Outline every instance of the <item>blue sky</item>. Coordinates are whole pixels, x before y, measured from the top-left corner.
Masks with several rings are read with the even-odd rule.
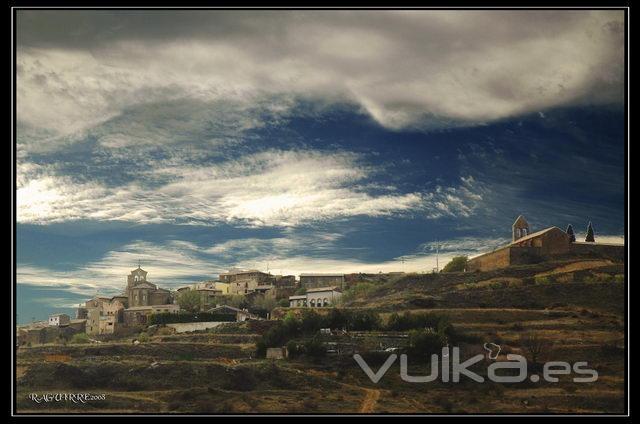
[[[624,144],[622,11],[492,12],[179,12],[19,11],[17,25],[17,255],[18,321],[43,318],[54,310],[67,310],[93,294],[118,294],[124,286],[126,273],[141,261],[152,281],[169,288],[212,277],[230,267],[255,268],[277,273],[326,272],[430,271],[435,265],[435,242],[439,241],[441,264],[456,254],[472,255],[507,242],[514,217],[523,212],[535,228],[572,224],[580,234],[592,220],[599,240],[620,240],[624,230]]]

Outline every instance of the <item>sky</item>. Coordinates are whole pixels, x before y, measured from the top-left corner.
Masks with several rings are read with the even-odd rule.
[[[122,292],[128,272],[141,264],[151,281],[169,289],[211,278],[233,266],[282,274],[309,272],[430,272],[456,255],[472,256],[509,242],[514,218],[524,213],[534,230],[572,224],[580,238],[592,220],[598,241],[624,241],[624,16],[621,10],[479,11],[425,10],[421,11],[19,10],[16,21],[16,242],[18,323],[43,318],[54,312],[71,312],[78,303],[96,294],[111,295]]]

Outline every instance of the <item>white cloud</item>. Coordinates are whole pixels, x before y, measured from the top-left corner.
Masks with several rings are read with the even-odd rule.
[[[142,223],[167,222],[190,224],[214,224],[218,222],[242,223],[253,226],[295,226],[305,223],[339,219],[357,216],[381,217],[408,214],[420,214],[430,218],[445,216],[469,216],[482,198],[472,190],[481,190],[473,180],[462,180],[460,187],[439,188],[431,193],[401,193],[391,186],[383,192],[376,186],[376,193],[368,190],[367,182],[378,170],[362,164],[358,155],[343,152],[323,153],[316,151],[289,151],[271,150],[208,166],[195,166],[169,162],[150,169],[142,167],[139,174],[145,176],[145,185],[133,183],[110,187],[95,181],[85,182],[74,181],[71,177],[56,175],[53,167],[40,167],[27,163],[19,165],[20,180],[17,193],[18,223],[47,223],[81,219],[120,220]]]
[[[66,271],[58,271],[27,264],[22,264],[17,267],[17,283],[66,289],[89,297],[99,293],[112,295],[121,293],[126,285],[126,275],[137,266],[138,260],[149,273],[149,280],[165,287],[175,288],[184,284],[190,278],[215,274],[223,270],[210,262],[197,257],[197,246],[187,241],[170,241],[162,245],[156,245],[148,242],[136,241],[117,250],[108,252],[104,257],[97,261],[89,263],[77,269]]]
[[[149,280],[163,287],[174,289],[195,280],[212,278],[231,267],[258,269],[276,274],[295,275],[306,272],[335,272],[350,273],[361,272],[370,273],[399,271],[412,272],[430,272],[436,265],[435,252],[424,252],[379,262],[370,262],[348,258],[340,259],[325,257],[335,247],[335,243],[342,235],[321,232],[303,235],[291,234],[281,237],[262,239],[255,238],[232,239],[207,247],[202,248],[188,241],[174,240],[159,245],[142,241],[136,241],[109,252],[101,259],[86,264],[79,268],[67,271],[59,271],[27,264],[19,264],[17,271],[17,284],[57,288],[90,297],[96,294],[112,295],[121,293],[126,284],[126,275],[141,261],[142,267],[149,272]],[[456,252],[440,253],[439,259],[441,265],[447,262]],[[238,249],[242,252],[243,259],[239,260]],[[313,243],[313,250],[307,247]],[[315,256],[309,252],[321,254]]]
[[[207,102],[223,99],[249,104],[276,96],[300,96],[330,101],[351,101],[364,107],[379,123],[392,128],[482,122],[571,103],[622,101],[623,85],[623,11],[433,11],[256,12],[208,11],[140,15],[91,13],[80,15],[22,10],[18,23],[21,41],[17,53],[17,113],[24,132],[30,128],[34,137],[62,136],[81,131],[120,114],[134,105],[189,99]],[[159,34],[157,27],[161,21],[171,21],[171,29]],[[273,100],[279,109],[286,109],[288,104]],[[105,140],[107,145],[124,141],[120,138]]]

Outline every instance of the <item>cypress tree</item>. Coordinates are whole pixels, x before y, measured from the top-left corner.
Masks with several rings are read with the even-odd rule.
[[[585,242],[595,242],[594,233],[593,227],[591,222],[590,221],[587,230],[587,234],[585,240]]]
[[[569,236],[570,238],[570,242],[575,242],[576,240],[574,231],[571,224],[569,224],[566,230],[566,232]]]

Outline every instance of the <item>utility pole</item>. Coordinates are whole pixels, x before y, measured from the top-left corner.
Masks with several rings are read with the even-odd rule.
[[[439,242],[437,238],[436,239],[436,272],[439,272]]]

